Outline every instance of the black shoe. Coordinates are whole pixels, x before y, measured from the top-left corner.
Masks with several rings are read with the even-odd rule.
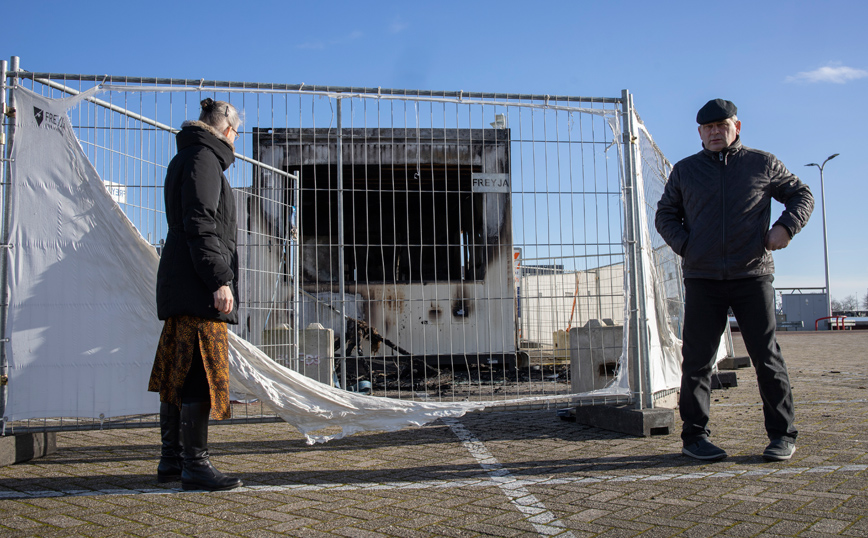
[[[186,462],[181,478],[182,490],[224,491],[234,489],[243,485],[240,479],[227,476],[222,473],[211,464],[206,453],[205,458],[194,464],[187,464]]]
[[[762,454],[763,459],[767,461],[785,461],[790,459],[794,453],[796,449],[795,443],[781,439],[776,439],[771,441]]]
[[[161,402],[160,411],[161,443],[161,456],[157,471],[157,483],[164,483],[180,480],[183,466],[182,449],[180,439],[180,409],[172,404]]]
[[[727,457],[727,453],[722,449],[716,446],[704,438],[696,442],[689,445],[685,445],[682,449],[682,454],[699,460],[710,461],[714,461],[721,460]]]
[[[194,490],[221,491],[233,489],[244,485],[240,479],[226,476],[219,471],[211,464],[207,450],[207,437],[210,408],[210,402],[197,402],[195,403],[183,403],[181,411],[181,435],[184,448],[184,462],[181,477],[181,482],[183,490]]]

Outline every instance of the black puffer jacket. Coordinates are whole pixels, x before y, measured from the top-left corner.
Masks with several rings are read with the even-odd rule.
[[[237,227],[235,202],[230,185],[223,173],[234,161],[234,150],[227,138],[206,124],[197,121],[183,123],[177,138],[178,153],[169,164],[165,184],[165,202],[168,232],[160,261],[157,278],[157,298],[158,316],[161,320],[180,315],[190,315],[238,324],[237,307],[229,314],[223,314],[214,307],[213,293],[223,285],[229,284],[238,305],[238,260],[236,250]]]
[[[725,280],[774,274],[774,264],[771,252],[765,248],[764,238],[769,229],[772,197],[786,206],[776,223],[783,226],[792,238],[806,224],[814,206],[814,200],[809,188],[794,175],[773,155],[743,146],[738,138],[731,146],[719,152],[703,150],[678,162],[673,168],[656,212],[655,227],[669,246],[682,257],[683,277]]]

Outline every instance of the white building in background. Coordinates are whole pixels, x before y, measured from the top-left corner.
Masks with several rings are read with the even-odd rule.
[[[624,263],[618,263],[589,270],[567,272],[555,266],[522,266],[518,293],[519,309],[519,334],[522,341],[532,345],[553,343],[554,333],[585,325],[590,320],[611,320],[617,325],[623,325],[624,309],[623,285],[624,281]]]

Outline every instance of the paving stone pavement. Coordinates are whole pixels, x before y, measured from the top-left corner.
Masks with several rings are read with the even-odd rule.
[[[359,434],[323,445],[306,446],[302,437],[283,423],[211,426],[212,459],[222,471],[242,477],[246,487],[225,493],[180,492],[178,483],[155,484],[159,434],[156,428],[58,433],[58,452],[42,459],[0,468],[0,537],[129,536],[265,537],[270,536],[518,536],[631,537],[868,536],[868,331],[780,333],[779,339],[789,366],[797,405],[798,449],[791,462],[765,463],[759,455],[767,442],[762,424],[761,406],[751,368],[737,370],[738,386],[713,392],[712,438],[730,454],[722,462],[702,463],[681,456],[677,431],[667,436],[637,438],[558,420],[553,410],[478,413],[400,432]],[[737,348],[744,353],[739,335],[734,336]]]

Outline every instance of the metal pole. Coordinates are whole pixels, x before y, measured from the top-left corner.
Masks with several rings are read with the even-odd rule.
[[[6,140],[5,123],[6,113],[7,98],[6,91],[6,72],[8,67],[8,63],[5,59],[0,62],[0,84],[0,106],[0,146],[6,146]],[[0,176],[5,182],[5,166],[0,168]]]
[[[820,168],[821,194],[821,203],[822,221],[823,233],[824,255],[825,280],[826,296],[827,316],[832,316],[829,261],[828,249],[827,230],[827,223],[825,206],[824,183],[823,165]]]
[[[6,386],[8,382],[8,364],[5,346],[6,334],[6,310],[4,306],[0,315],[0,353],[0,418],[3,424],[1,435],[5,432],[5,414],[7,398]],[[0,147],[6,150],[6,124],[5,120],[7,107],[6,84],[7,61],[3,60],[0,64],[0,73],[2,77],[0,81]],[[2,280],[0,284],[5,291],[6,288],[6,258],[5,249],[3,249],[2,264]],[[5,186],[8,176],[6,172],[8,160],[0,168],[0,184]],[[4,202],[8,195],[8,189],[4,189]],[[7,151],[0,151],[0,155],[8,156]]]
[[[8,393],[7,388],[8,380],[8,346],[9,342],[8,325],[9,294],[8,283],[8,267],[9,233],[11,214],[12,173],[11,166],[12,144],[14,140],[14,121],[8,127],[9,137],[7,141],[7,125],[6,120],[8,83],[6,75],[7,69],[7,62],[3,60],[0,64],[0,96],[0,141],[5,148],[2,154],[6,157],[0,178],[3,187],[3,207],[2,230],[0,230],[0,419],[2,423],[1,436],[5,431]],[[14,56],[11,59],[11,70],[16,73],[19,69],[19,58]]]
[[[345,270],[344,247],[345,243],[344,232],[343,175],[343,157],[342,108],[342,98],[337,98],[337,189],[338,247],[339,287],[341,318],[340,325],[341,379],[341,386],[345,391],[347,387],[346,370],[346,322],[347,318],[345,288]]]
[[[124,115],[140,122],[169,132],[176,135],[180,130],[142,115],[112,104],[106,101],[93,97],[84,99],[116,113]],[[270,171],[281,176],[292,177],[289,173],[277,168],[255,160],[238,153],[234,153],[236,159],[255,165],[264,170]],[[43,78],[33,78],[34,81],[52,88],[62,91],[71,95],[78,95],[82,92],[59,83]]]
[[[316,90],[307,85],[255,82],[203,80],[124,76],[88,75],[77,73],[22,72],[19,78],[69,78],[83,82],[97,82],[109,85],[159,85],[168,86],[157,91],[174,91],[179,86],[192,86],[196,90],[213,91],[217,88],[227,92],[238,91],[264,93],[286,93],[293,92],[311,95],[332,96],[343,93],[343,98],[370,95],[380,99],[404,99],[403,95],[411,94],[425,100],[441,102],[446,98],[457,98],[460,102],[467,103],[469,99],[485,100],[486,106],[493,105],[492,99],[504,99],[529,101],[547,101],[547,105],[540,103],[535,107],[549,110],[562,109],[576,109],[576,107],[559,107],[555,102],[592,102],[596,104],[620,104],[620,97],[599,97],[568,95],[526,94],[491,92],[471,92],[464,90],[446,91],[373,87],[369,88],[351,87],[336,87],[330,86],[324,90]]]
[[[826,315],[830,317],[832,316],[830,281],[829,259],[828,252],[827,230],[825,204],[824,187],[824,175],[823,173],[825,164],[830,160],[840,155],[837,153],[828,157],[822,164],[812,163],[807,164],[804,166],[814,166],[818,167],[820,172],[821,192],[821,206],[823,233],[825,276],[826,302]]]
[[[289,223],[295,227],[293,234],[294,246],[292,254],[293,258],[292,274],[293,288],[293,311],[294,315],[293,326],[293,335],[295,346],[294,360],[293,365],[301,365],[303,359],[300,346],[301,300],[299,293],[301,273],[301,269],[300,258],[301,254],[300,211],[300,172],[296,170],[294,179],[292,179],[292,187],[293,191],[292,198],[293,201],[292,206],[293,218],[296,221]]]
[[[622,90],[624,165],[625,175],[624,183],[625,193],[625,226],[627,258],[630,270],[628,277],[630,283],[629,308],[629,367],[631,388],[634,395],[633,408],[638,409],[650,408],[654,405],[648,379],[648,371],[647,318],[645,314],[644,269],[641,253],[641,237],[639,215],[639,201],[636,148],[638,140],[634,119],[632,97],[627,90]]]
[[[644,240],[646,236],[642,228],[648,223],[638,217],[643,213],[639,211],[640,205],[645,203],[644,182],[640,185],[641,169],[636,163],[640,162],[638,130],[635,124],[636,116],[632,93],[629,97],[631,136],[633,143],[634,181],[637,186],[634,192],[634,209],[637,251],[640,255],[640,263],[637,267],[639,270],[637,278],[640,285],[638,296],[640,306],[638,311],[639,329],[639,343],[641,351],[638,359],[640,366],[640,375],[642,379],[642,386],[644,390],[642,394],[644,408],[653,408],[653,394],[651,386],[651,373],[650,362],[651,358],[648,322],[646,287],[647,280],[653,277],[645,272],[644,258],[641,256],[647,247],[650,256],[650,245],[646,245]]]

